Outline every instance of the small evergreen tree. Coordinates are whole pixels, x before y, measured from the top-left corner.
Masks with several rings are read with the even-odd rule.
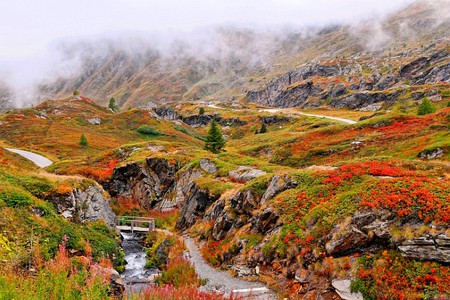
[[[262,123],[262,125],[259,131],[259,133],[266,133],[267,132],[267,128],[265,123]]]
[[[83,148],[87,148],[88,146],[88,142],[86,137],[83,133],[80,138],[79,145]]]
[[[74,90],[73,93],[74,98],[75,96],[79,96],[80,92],[78,90]]]
[[[111,98],[109,101],[109,103],[108,108],[109,108],[114,111],[118,110],[118,105],[117,107],[115,98]]]
[[[204,115],[205,111],[204,107],[200,107],[199,110],[199,115]]]
[[[204,149],[216,154],[219,153],[224,146],[226,142],[224,137],[223,136],[220,128],[215,119],[213,119],[206,139]]]
[[[419,106],[418,111],[418,115],[424,115],[428,114],[433,113],[436,111],[436,108],[431,102],[428,98],[424,98],[422,102]]]

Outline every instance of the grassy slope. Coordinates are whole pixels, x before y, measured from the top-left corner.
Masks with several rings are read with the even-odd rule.
[[[317,244],[319,238],[363,206],[355,200],[355,196],[368,197],[367,188],[385,190],[387,195],[393,191],[391,186],[372,176],[370,171],[353,171],[366,162],[383,166],[382,172],[396,172],[398,185],[409,185],[410,181],[404,174],[418,179],[428,178],[424,184],[440,202],[432,202],[443,211],[449,208],[448,192],[450,148],[449,123],[450,108],[445,108],[447,100],[436,103],[439,109],[436,113],[420,117],[415,114],[417,106],[413,103],[402,104],[356,125],[346,125],[327,119],[290,115],[290,121],[268,126],[268,134],[254,134],[261,124],[258,116],[271,114],[254,110],[239,110],[206,108],[206,113],[218,113],[226,118],[236,116],[248,123],[243,126],[222,128],[229,139],[224,152],[214,155],[203,150],[203,143],[192,136],[206,134],[207,127],[195,129],[182,124],[155,119],[148,111],[134,110],[116,114],[85,100],[48,102],[32,109],[13,111],[1,116],[0,144],[34,150],[50,156],[56,163],[48,171],[71,175],[83,175],[100,181],[110,176],[114,165],[143,159],[149,156],[158,156],[175,159],[185,164],[197,165],[200,158],[208,157],[220,168],[216,177],[198,179],[197,184],[216,193],[228,194],[240,189],[253,189],[261,194],[272,174],[286,174],[304,183],[298,188],[286,191],[254,212],[255,214],[269,205],[283,212],[280,218],[284,225],[279,235],[271,237],[264,250],[275,258],[283,260],[290,249],[304,250],[299,256],[314,257],[323,252],[323,245]],[[7,233],[0,236],[10,243],[16,239],[17,249],[0,252],[4,259],[20,253],[27,259],[26,236],[33,236],[42,243],[46,258],[51,257],[64,234],[72,234],[70,247],[82,251],[86,240],[91,240],[96,254],[102,249],[95,241],[106,238],[99,225],[76,226],[60,218],[48,203],[42,200],[46,193],[54,191],[64,192],[82,183],[85,179],[70,176],[60,177],[39,170],[29,162],[16,155],[3,150],[0,154],[1,195],[19,194],[22,203],[16,206],[0,200],[1,224]],[[262,241],[262,235],[250,233],[248,224],[224,240],[205,248],[204,252],[212,262],[219,262],[235,242],[243,238],[256,245]],[[229,181],[228,172],[240,165],[250,165],[265,170],[270,175],[247,185]],[[430,161],[417,159],[420,151],[438,148],[444,149],[444,157]],[[350,166],[351,172],[340,169],[336,173],[303,169],[313,165]],[[448,222],[444,213],[432,213],[421,216],[425,224]],[[324,114],[355,119],[368,114],[345,111],[325,111]],[[157,136],[145,136],[136,131],[141,124],[150,125],[162,134]],[[184,102],[179,109],[185,114],[198,112],[198,106]],[[417,214],[417,210],[409,211],[399,202],[393,206],[399,215]],[[32,206],[44,209],[47,213],[40,218],[29,211]],[[324,272],[325,261],[320,258],[314,266],[316,273]],[[82,132],[89,140],[88,148],[81,148],[78,144]],[[102,125],[93,125],[86,121],[94,116],[102,119]],[[193,229],[208,232],[209,224],[198,223]],[[356,140],[364,142],[360,148],[354,148],[350,143]],[[338,266],[343,264],[342,259],[337,259],[332,263]],[[245,247],[245,254],[251,255],[252,247]],[[380,208],[386,203],[372,202]],[[323,220],[315,223],[319,215]],[[45,119],[35,117],[45,114]],[[330,198],[320,190],[330,193]],[[360,281],[363,287],[370,286]]]

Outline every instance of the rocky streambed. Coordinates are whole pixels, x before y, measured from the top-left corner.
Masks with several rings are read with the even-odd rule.
[[[137,233],[130,233],[122,232],[121,235],[123,239],[122,243],[122,247],[125,253],[125,259],[127,263],[124,271],[121,276],[126,286],[126,290],[128,294],[133,293],[138,293],[142,290],[150,286],[153,281],[155,275],[159,273],[158,268],[151,268],[149,269],[145,268],[146,258],[145,248],[143,246],[144,235]]]

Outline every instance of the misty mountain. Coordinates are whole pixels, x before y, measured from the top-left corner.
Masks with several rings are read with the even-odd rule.
[[[367,101],[345,99],[349,94],[385,91],[401,88],[404,82],[421,85],[421,80],[410,80],[434,66],[430,65],[416,70],[417,74],[409,74],[407,78],[399,76],[401,68],[418,59],[426,59],[441,51],[447,51],[450,29],[446,1],[420,1],[381,20],[370,20],[352,25],[335,25],[322,28],[289,28],[270,31],[230,27],[222,27],[186,36],[150,38],[146,36],[131,35],[126,37],[90,40],[61,42],[58,49],[62,52],[66,65],[68,61],[73,68],[68,74],[40,83],[37,89],[40,100],[63,98],[78,90],[84,95],[104,104],[113,96],[121,107],[151,106],[163,102],[200,99],[225,101],[244,99],[267,105],[283,107],[300,106],[317,106],[323,104],[361,108]],[[433,76],[422,81],[430,83],[449,81],[448,76]],[[433,64],[448,62],[448,55],[442,55],[440,60],[428,60]],[[393,97],[376,97],[367,102],[375,102],[389,100]],[[361,103],[357,105],[346,103],[350,101]]]

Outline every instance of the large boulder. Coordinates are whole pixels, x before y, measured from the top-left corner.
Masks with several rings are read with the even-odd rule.
[[[111,228],[115,227],[115,215],[109,205],[109,195],[99,186],[93,184],[83,188],[74,188],[70,194],[56,195],[52,195],[46,198],[46,200],[54,204],[58,212],[67,218],[75,222],[94,221],[102,220]]]
[[[229,177],[238,182],[246,182],[256,178],[268,174],[264,171],[260,170],[247,166],[241,166],[237,169],[229,172]]]
[[[201,159],[200,162],[200,168],[206,172],[213,174],[215,174],[218,170],[215,164],[208,159]]]

